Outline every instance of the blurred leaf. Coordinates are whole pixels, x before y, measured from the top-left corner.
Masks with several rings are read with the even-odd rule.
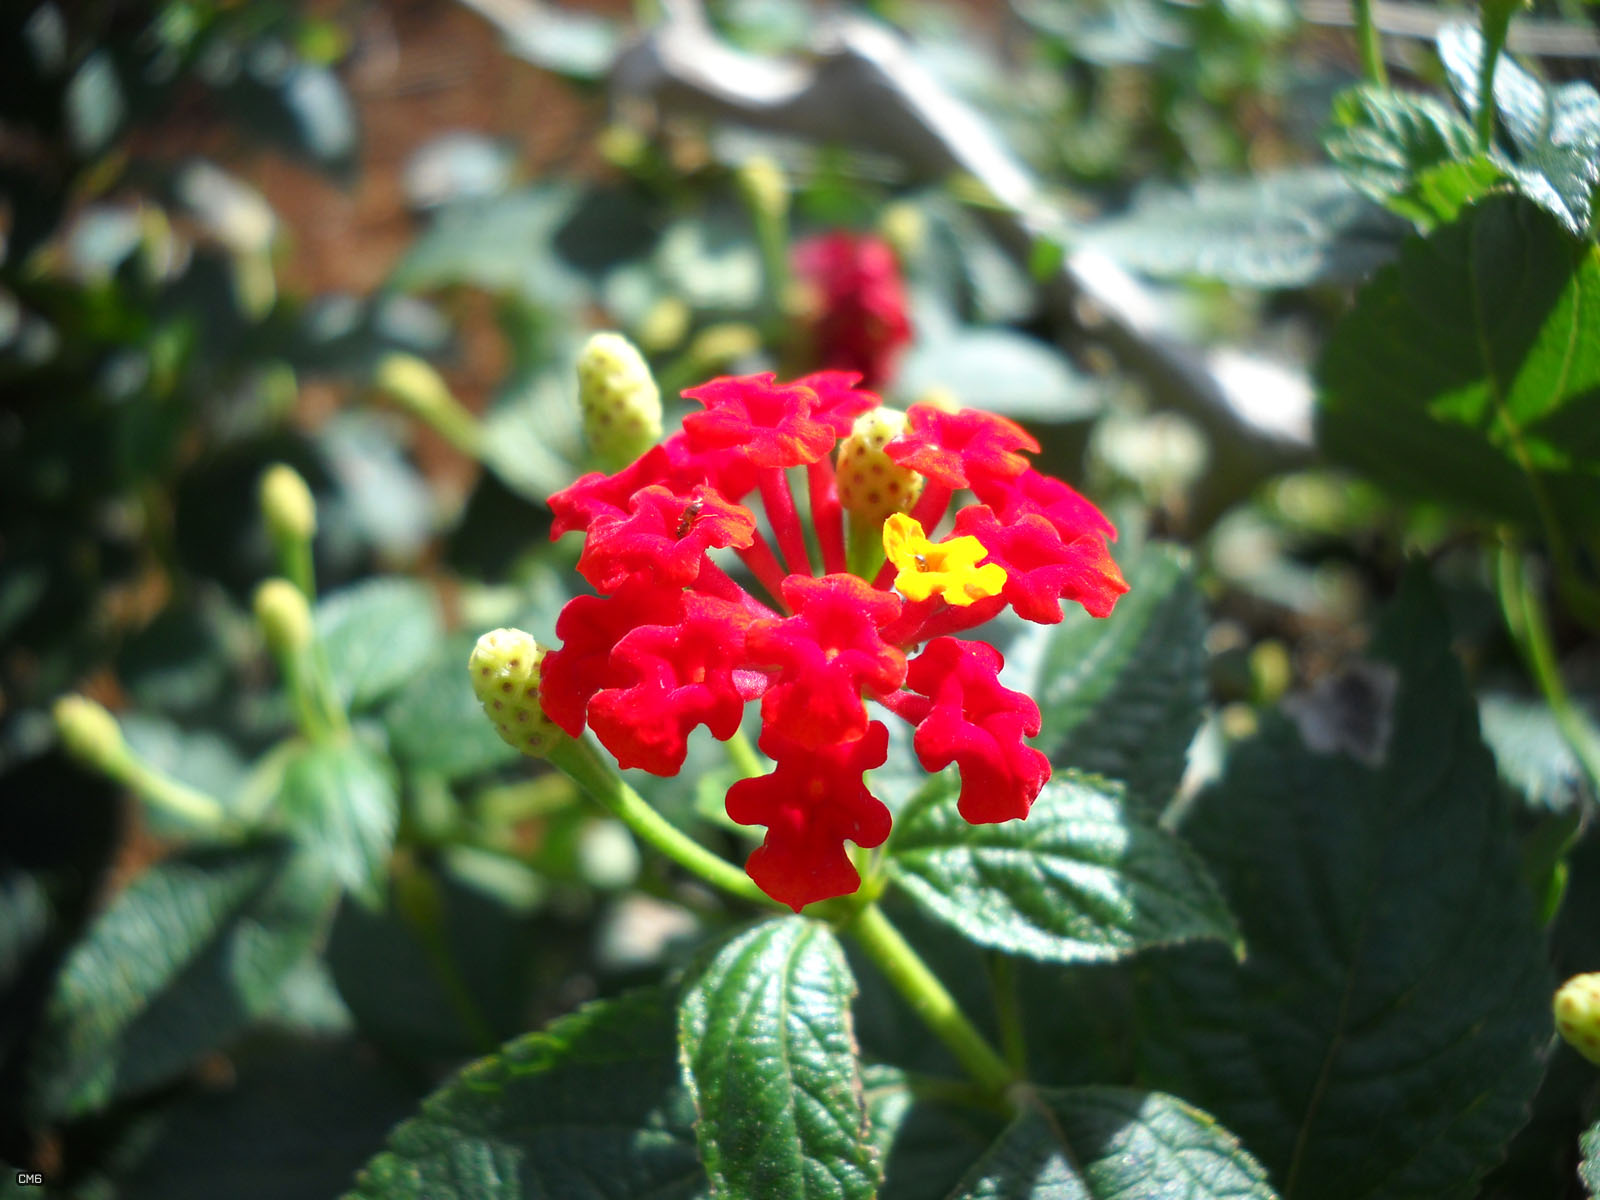
[[[346,523],[372,545],[392,557],[408,558],[419,552],[434,525],[434,502],[426,482],[397,446],[398,425],[377,414],[343,412],[327,422],[316,432],[317,445],[341,491],[329,510],[325,524]]]
[[[1127,813],[1118,789],[1068,774],[1046,784],[1026,819],[973,827],[958,814],[955,787],[933,785],[897,819],[887,850],[891,874],[925,910],[981,945],[1030,958],[1060,962],[1101,962],[1122,958],[1147,948],[1195,939],[1217,939],[1235,945],[1239,936],[1231,915],[1199,858],[1175,837]]]
[[[1041,341],[1007,329],[948,326],[923,310],[917,325],[918,339],[902,361],[895,382],[896,392],[911,401],[933,388],[947,389],[963,402],[1021,420],[1058,423],[1083,422],[1100,413],[1101,385],[1075,371],[1062,354]]]
[[[1426,226],[1454,220],[1463,206],[1487,193],[1501,177],[1500,169],[1477,150],[1473,127],[1446,104],[1430,96],[1395,92],[1366,85],[1347,91],[1336,99],[1333,116],[1337,126],[1326,138],[1326,148],[1359,191],[1403,216]]]
[[[33,1063],[33,1105],[46,1118],[71,1117],[95,1110],[115,1098],[148,1090],[173,1078],[203,1054],[218,1047],[272,1008],[284,977],[312,945],[329,912],[336,890],[316,859],[294,854],[282,843],[259,843],[237,847],[189,850],[156,864],[120,893],[72,952],[58,981]]]
[[[699,1117],[695,1130],[713,1193],[735,1196],[799,1196],[815,1192],[846,1200],[863,1200],[875,1194],[879,1171],[869,1140],[850,1011],[856,984],[830,928],[798,916],[767,920],[730,941],[686,982],[679,1010],[679,1032],[685,1077]]]
[[[495,23],[505,39],[507,51],[533,64],[575,80],[592,82],[602,80],[609,70],[623,38],[617,23],[595,12],[579,11],[543,2],[534,2],[509,10],[483,10],[497,12]]]
[[[410,769],[453,780],[485,772],[518,759],[518,752],[499,738],[472,691],[465,665],[477,638],[469,636],[448,639],[388,704],[383,715],[395,756]]]
[[[123,643],[116,660],[117,677],[139,707],[196,714],[218,700],[230,677],[227,638],[225,602],[213,587],[196,599],[180,599],[164,608],[155,620]]]
[[[155,769],[217,799],[226,807],[231,806],[243,791],[250,769],[236,748],[216,732],[203,729],[186,729],[167,719],[148,713],[134,711],[120,715],[119,722],[128,745]],[[159,826],[159,808],[146,809],[146,818],[156,818]],[[189,826],[174,826],[175,829],[193,829]]]
[[[915,1096],[913,1085],[899,1069],[879,1065],[863,1066],[864,1097],[869,1117],[872,1139],[879,1160],[885,1163],[879,1200],[925,1200],[929,1197],[947,1196],[1000,1132],[998,1119],[973,1109],[934,1103]]]
[[[101,48],[88,55],[78,68],[67,88],[64,99],[66,124],[72,148],[78,155],[86,158],[105,150],[121,127],[126,116],[126,103],[111,53]]]
[[[1584,772],[1571,750],[1547,704],[1543,700],[1494,691],[1479,696],[1479,714],[1483,738],[1493,752],[1500,776],[1531,808],[1558,813],[1593,800]]]
[[[1596,1122],[1580,1139],[1580,1150],[1582,1157],[1578,1173],[1590,1197],[1600,1197],[1600,1122]]]
[[[319,600],[316,609],[316,627],[331,675],[347,706],[361,708],[387,696],[415,673],[418,664],[428,658],[442,634],[433,590],[419,581],[398,577],[380,577],[362,581]]]
[[[462,201],[483,200],[503,193],[512,185],[515,169],[515,155],[508,145],[497,139],[470,131],[453,131],[434,136],[412,152],[403,169],[402,182],[408,202],[415,208],[427,210]]]
[[[1212,1117],[1169,1095],[1118,1088],[1040,1089],[1034,1107],[1022,1114],[952,1193],[952,1200],[1116,1200],[1132,1196],[1169,1196],[1192,1200],[1276,1200],[1260,1165]]]
[[[1331,337],[1318,365],[1318,440],[1331,456],[1364,470],[1380,483],[1410,496],[1445,501],[1484,515],[1539,526],[1546,505],[1556,521],[1591,530],[1600,520],[1600,263],[1591,247],[1572,240],[1548,214],[1513,196],[1495,196],[1473,205],[1461,221],[1406,243],[1400,261],[1375,277]]]
[[[1552,87],[1525,69],[1508,54],[1500,54],[1495,65],[1493,99],[1500,121],[1510,137],[1513,154],[1496,153],[1496,161],[1527,197],[1553,214],[1573,235],[1589,236],[1595,218],[1594,193],[1600,182],[1600,95],[1588,82],[1576,81]],[[1455,23],[1440,30],[1437,46],[1451,85],[1469,115],[1479,110],[1478,77],[1484,42],[1476,27]]]
[[[653,257],[667,294],[679,297],[693,309],[728,314],[749,312],[758,305],[762,283],[761,263],[750,221],[740,208],[712,207],[705,215],[680,218],[666,229]]]
[[[1188,748],[1200,724],[1208,690],[1205,648],[1206,606],[1193,578],[1187,554],[1169,545],[1149,544],[1128,568],[1129,588],[1109,618],[1095,619],[1074,608],[1060,625],[1031,630],[1008,651],[1007,675],[1011,686],[1038,699],[1043,725],[1037,743],[1055,765],[1122,780],[1128,786],[1128,802],[1138,813],[1158,814],[1172,798],[1184,773]]]
[[[1361,279],[1392,257],[1404,228],[1389,214],[1362,195],[1336,170],[1298,167],[1243,180],[1202,180],[1186,192],[1150,189],[1143,190],[1130,211],[1081,229],[1077,245],[1106,254],[1129,268],[1159,278],[1200,277],[1246,287],[1291,288]]]
[[[399,819],[399,803],[387,764],[353,741],[305,746],[291,757],[285,767],[277,807],[292,831],[344,886],[373,905],[380,900]]]
[[[1232,750],[1224,779],[1199,797],[1183,818],[1183,831],[1210,862],[1243,928],[1248,953],[1241,964],[1201,946],[1173,956],[1165,973],[1149,977],[1140,1050],[1149,1082],[1190,1095],[1238,1133],[1297,1200],[1367,1200],[1468,1195],[1523,1121],[1541,1070],[1539,1050],[1550,1036],[1550,983],[1530,900],[1522,885],[1494,763],[1477,732],[1476,706],[1454,660],[1444,608],[1421,568],[1414,570],[1378,629],[1366,675],[1395,672],[1397,689],[1369,691],[1360,722],[1386,730],[1362,762],[1343,749],[1310,749],[1294,723],[1269,714],[1259,737]],[[1404,1120],[1374,1121],[1377,1113],[1404,1114]]]
[[[424,1102],[421,1113],[393,1130],[386,1149],[367,1164],[350,1196],[374,1200],[435,1200],[447,1196],[471,1196],[484,1200],[521,1200],[533,1196],[651,1197],[655,1200],[699,1200],[709,1194],[695,1151],[692,1104],[680,1086],[670,997],[652,988],[589,1005],[465,1068]]]

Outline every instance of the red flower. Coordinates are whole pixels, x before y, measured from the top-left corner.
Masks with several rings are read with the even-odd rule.
[[[777,763],[772,775],[735,782],[726,796],[728,816],[738,824],[767,826],[766,838],[747,860],[746,868],[752,879],[770,896],[798,911],[808,903],[855,891],[861,881],[843,846],[846,839],[868,848],[882,844],[891,829],[889,810],[865,787],[862,773],[887,761],[887,727],[874,720],[860,738],[817,749],[794,746],[773,731],[763,735],[760,745]]]
[[[770,776],[737,782],[726,795],[733,820],[767,826],[766,839],[746,864],[753,879],[771,896],[793,907],[854,890],[860,882],[843,843],[878,846],[889,832],[890,816],[862,779],[887,757],[887,729],[867,712],[872,700],[915,725],[914,752],[929,771],[956,764],[961,772],[960,812],[974,823],[1023,817],[1050,773],[1049,762],[1025,741],[1041,728],[1036,704],[998,683],[1001,655],[986,643],[949,636],[981,625],[1009,606],[1028,621],[1056,623],[1067,600],[1105,616],[1126,587],[1107,550],[1111,524],[1078,492],[1026,465],[1038,443],[1011,421],[979,411],[912,407],[906,432],[885,447],[897,462],[926,476],[917,504],[884,531],[886,565],[872,582],[848,573],[842,507],[830,453],[858,416],[879,404],[849,371],[823,371],[786,385],[770,375],[716,379],[688,394],[705,405],[674,435],[614,476],[588,475],[552,498],[553,533],[584,532],[580,572],[602,595],[572,599],[556,624],[563,645],[544,656],[539,698],[547,716],[574,737],[588,725],[621,765],[669,775],[683,768],[689,735],[702,724],[719,740],[735,735],[748,702],[760,698],[761,746],[777,763]],[[957,510],[954,531],[936,542],[934,533],[958,488],[970,488],[980,501]],[[806,504],[796,502],[788,468],[806,465]],[[826,574],[813,576],[813,547],[819,549]],[[755,516],[756,492],[775,546]]]
[[[869,387],[877,387],[890,378],[901,350],[911,341],[906,295],[895,255],[887,243],[873,236],[836,232],[804,240],[793,249],[795,276],[815,292],[808,334],[815,360],[824,366],[859,373]]]

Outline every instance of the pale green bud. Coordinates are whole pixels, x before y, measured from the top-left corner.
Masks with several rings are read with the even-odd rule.
[[[880,406],[856,418],[851,431],[841,444],[837,465],[838,496],[842,507],[857,522],[876,529],[893,513],[910,511],[921,492],[925,481],[921,474],[897,463],[886,454],[884,447],[906,429],[907,419],[904,413]]]
[[[927,222],[921,210],[907,202],[902,201],[887,205],[879,219],[879,230],[884,239],[890,246],[901,263],[912,261],[920,254],[927,238]]]
[[[696,335],[689,347],[687,354],[701,370],[715,370],[755,353],[761,349],[761,336],[756,328],[747,324],[730,322],[709,326]]]
[[[565,733],[543,713],[539,700],[540,664],[546,652],[529,633],[504,627],[480,636],[468,663],[473,690],[501,738],[523,754],[544,758]]]
[[[315,534],[317,527],[316,505],[312,493],[302,477],[292,468],[284,464],[274,464],[263,473],[259,487],[260,505],[270,533],[275,540],[300,542],[309,541]]]
[[[458,405],[444,380],[433,366],[421,358],[401,352],[394,352],[387,355],[379,362],[374,379],[375,387],[412,412],[431,420],[437,413],[454,409]]]
[[[736,171],[736,180],[741,196],[752,211],[765,218],[772,219],[785,217],[789,206],[789,187],[781,168],[775,161],[763,154],[746,159]]]
[[[662,431],[662,409],[658,387],[643,357],[635,346],[619,333],[605,332],[592,335],[581,351],[577,366],[579,397],[586,440],[597,457],[608,466],[621,467],[631,463],[661,439]]]
[[[311,643],[313,632],[312,616],[305,595],[287,579],[276,578],[265,581],[257,588],[254,598],[255,615],[271,652],[280,660],[292,658],[307,648]]]
[[[687,334],[692,320],[692,312],[687,303],[677,296],[664,296],[655,303],[645,315],[637,330],[637,339],[640,346],[646,353],[661,353],[680,345]]]
[[[1553,1014],[1558,1031],[1563,1039],[1590,1062],[1600,1065],[1600,972],[1577,975],[1570,979],[1556,992],[1553,1003]]]
[[[71,694],[59,698],[53,707],[52,714],[62,743],[68,754],[84,765],[105,773],[110,773],[127,751],[118,722],[104,706],[81,695]]]

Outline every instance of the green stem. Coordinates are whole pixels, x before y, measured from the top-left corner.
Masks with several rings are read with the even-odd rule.
[[[1480,64],[1477,84],[1478,106],[1476,117],[1476,138],[1478,151],[1486,153],[1492,148],[1496,111],[1493,84],[1498,58],[1507,37],[1516,0],[1484,0],[1481,9],[1481,31],[1484,43],[1484,53]]]
[[[726,743],[727,754],[732,764],[744,778],[757,778],[767,774],[768,770],[741,726]]]
[[[222,804],[214,798],[157,771],[129,752],[112,775],[153,806],[157,807],[191,825],[218,828],[228,824],[228,816]]]
[[[853,514],[847,514],[847,567],[850,573],[869,581],[873,580],[885,559],[882,538],[882,523],[858,520]]]
[[[1497,568],[1498,589],[1507,627],[1555,719],[1560,732],[1587,775],[1594,795],[1600,795],[1600,734],[1585,714],[1573,703],[1560,674],[1547,621],[1539,595],[1529,581],[1527,567],[1515,543],[1506,538],[1498,549]]]
[[[1388,80],[1386,66],[1382,54],[1381,39],[1372,15],[1372,0],[1353,0],[1358,42],[1364,74],[1371,83],[1379,87],[1388,87]]]
[[[549,760],[573,779],[579,787],[625,824],[645,844],[713,886],[742,899],[769,908],[776,903],[756,886],[745,872],[699,844],[667,821],[637,794],[587,740],[564,740],[549,754]]]
[[[977,1084],[990,1094],[1001,1095],[1020,1078],[961,1011],[960,1006],[875,903],[865,906],[846,928],[913,1009],[920,1019],[945,1045]]]

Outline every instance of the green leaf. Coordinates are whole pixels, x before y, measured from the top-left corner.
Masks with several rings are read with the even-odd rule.
[[[372,1200],[446,1200],[452,1196],[480,1200],[526,1200],[530,1197],[593,1197],[597,1200],[696,1200],[707,1195],[705,1177],[695,1154],[692,1104],[678,1081],[671,1005],[665,992],[650,988],[589,1005],[471,1065],[424,1101],[421,1113],[394,1129],[386,1150],[367,1163],[351,1196]]]
[[[963,402],[981,404],[986,410],[1028,420],[1061,423],[1089,420],[1101,410],[1101,385],[1075,371],[1060,353],[1043,342],[1002,327],[979,328],[948,324],[947,314],[919,324],[919,338],[900,366],[895,388],[903,397],[916,397],[935,387],[949,390]]]
[[[303,747],[286,764],[277,806],[294,834],[327,864],[339,882],[369,904],[380,901],[399,816],[399,802],[386,764],[355,743],[336,743]]]
[[[1553,813],[1563,813],[1594,799],[1583,769],[1565,739],[1548,705],[1541,699],[1492,691],[1479,697],[1479,714],[1484,738],[1492,750],[1502,780],[1532,809]]]
[[[1510,136],[1512,153],[1496,152],[1495,159],[1526,197],[1548,210],[1574,235],[1589,236],[1595,219],[1595,191],[1600,182],[1600,95],[1590,84],[1576,81],[1552,87],[1527,70],[1504,52],[1496,60],[1492,96],[1500,122]],[[1480,105],[1478,74],[1485,46],[1480,32],[1468,24],[1453,24],[1441,30],[1438,40],[1439,52],[1452,87],[1469,114],[1477,114]]]
[[[877,1200],[920,1200],[947,1194],[1000,1133],[1001,1121],[996,1115],[971,1107],[939,1103],[917,1096],[913,1082],[900,1069],[879,1065],[863,1066],[864,1093],[874,1145],[884,1168],[884,1181]]]
[[[189,851],[160,862],[135,880],[90,927],[67,961],[52,997],[34,1065],[34,1105],[43,1117],[69,1117],[95,1110],[117,1097],[144,1091],[166,1082],[274,1007],[281,982],[316,941],[337,892],[322,865],[279,842]]]
[[[1076,609],[1059,625],[1030,631],[1007,655],[1010,685],[1036,698],[1040,706],[1042,727],[1036,743],[1054,764],[1121,780],[1128,786],[1129,802],[1139,812],[1155,815],[1169,802],[1183,775],[1188,748],[1201,722],[1208,689],[1204,639],[1207,613],[1186,554],[1175,547],[1157,544],[1146,547],[1128,570],[1130,589],[1119,601],[1111,617],[1097,620]]]
[[[699,1116],[696,1135],[714,1193],[729,1196],[820,1197],[861,1200],[873,1196],[880,1173],[869,1137],[850,1009],[856,986],[842,952],[829,927],[797,916],[769,920],[732,939],[686,983],[679,1010],[680,1043],[685,1076]]]
[[[1537,525],[1547,507],[1553,520],[1592,530],[1600,525],[1600,251],[1571,239],[1549,215],[1516,197],[1495,195],[1471,207],[1459,222],[1406,243],[1399,262],[1377,275],[1333,334],[1318,365],[1320,442],[1330,456],[1355,466],[1397,492],[1455,504],[1490,517]]]
[[[476,638],[447,638],[431,661],[421,668],[385,708],[383,716],[394,755],[409,769],[453,780],[480,774],[518,759],[518,752],[498,737],[473,693],[465,665]]]
[[[1392,256],[1402,230],[1394,218],[1358,192],[1338,171],[1326,169],[1293,169],[1244,180],[1202,180],[1187,192],[1147,189],[1130,211],[1082,230],[1079,245],[1108,255],[1127,267],[1158,278],[1202,277],[1247,287],[1286,288],[1360,279]]]
[[[1026,819],[972,827],[958,814],[954,787],[930,788],[898,818],[888,849],[891,873],[925,910],[981,945],[1042,960],[1061,962],[1102,962],[1122,958],[1147,948],[1200,938],[1238,942],[1234,922],[1199,858],[1176,838],[1130,814],[1114,786],[1069,774],[1047,783]]]
[[[1205,1113],[1171,1096],[1122,1088],[1082,1087],[1038,1091],[1035,1105],[1019,1117],[955,1190],[951,1200],[1124,1200],[1129,1197],[1169,1197],[1173,1200],[1276,1200],[1261,1167],[1225,1129]]]
[[[1477,151],[1474,130],[1457,112],[1432,96],[1396,92],[1365,85],[1345,91],[1335,102],[1333,117],[1338,126],[1326,137],[1326,149],[1358,190],[1400,215],[1426,226],[1453,220],[1464,205],[1486,193],[1501,177],[1501,170]]]
[[[389,694],[413,675],[419,663],[426,660],[440,636],[440,624],[433,592],[425,585],[412,579],[377,577],[330,594],[316,605],[316,627],[331,675],[347,706],[365,707]]]
[[[1530,899],[1523,885],[1494,763],[1477,730],[1476,706],[1450,649],[1449,621],[1439,598],[1419,567],[1379,627],[1369,662],[1327,692],[1301,701],[1296,724],[1270,713],[1258,738],[1234,749],[1222,781],[1196,798],[1182,829],[1210,862],[1243,928],[1247,951],[1243,964],[1199,949],[1175,956],[1166,975],[1149,979],[1142,1020],[1145,1080],[1199,1102],[1235,1130],[1268,1166],[1287,1200],[1368,1200],[1467,1195],[1526,1117],[1550,1031],[1550,983]]]
[[[1579,1167],[1579,1176],[1591,1198],[1600,1197],[1600,1121],[1584,1132],[1580,1140],[1580,1151],[1582,1158]]]

